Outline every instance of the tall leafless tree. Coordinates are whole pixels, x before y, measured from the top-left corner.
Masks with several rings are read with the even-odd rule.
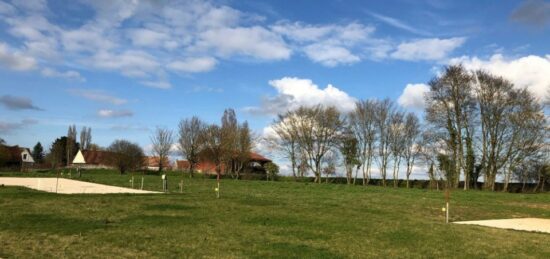
[[[315,176],[315,182],[321,183],[322,164],[324,156],[332,149],[336,148],[339,140],[338,136],[344,124],[344,122],[338,110],[333,107],[324,107],[319,105],[314,107],[301,107],[289,114],[289,116],[294,116],[299,119],[291,121],[291,127],[294,127],[299,146],[301,151],[308,160],[308,166],[313,172]]]
[[[248,125],[248,122],[245,121],[242,125],[239,125],[238,130],[237,143],[237,147],[234,153],[233,161],[234,168],[236,175],[236,179],[240,178],[241,173],[245,167],[250,161],[250,154],[253,147],[252,133],[251,132]]]
[[[268,136],[267,142],[273,146],[289,160],[291,164],[291,169],[292,175],[296,180],[300,156],[299,158],[300,153],[296,134],[296,128],[292,126],[298,123],[291,121],[296,119],[290,111],[285,114],[280,114],[277,119],[273,122],[272,127],[273,131],[275,132],[275,136]]]
[[[392,114],[396,111],[393,103],[390,99],[385,99],[376,103],[375,116],[375,121],[377,132],[378,137],[377,154],[377,161],[382,180],[382,185],[386,186],[387,173],[387,169],[389,161],[391,155],[390,136],[389,130],[390,132]]]
[[[403,140],[402,138],[404,148],[402,153],[406,164],[406,180],[407,188],[410,188],[409,182],[410,176],[413,170],[415,162],[420,150],[419,140],[421,131],[421,126],[418,117],[413,113],[408,113],[405,118],[403,133]]]
[[[157,127],[155,132],[150,138],[152,145],[152,150],[154,156],[158,157],[159,163],[158,161],[159,172],[163,170],[169,160],[169,156],[172,145],[174,141],[173,138],[173,131],[163,128],[159,128]]]
[[[404,115],[401,111],[397,111],[390,115],[390,124],[388,129],[390,149],[390,154],[393,161],[393,187],[398,187],[399,175],[399,171],[401,163],[401,160],[403,156],[403,152],[405,148],[404,135],[405,131],[404,124]]]
[[[354,110],[349,115],[349,123],[357,141],[358,153],[358,158],[360,163],[359,167],[362,168],[363,178],[363,185],[367,185],[371,177],[371,167],[374,154],[375,142],[377,134],[376,120],[375,115],[377,102],[373,100],[363,100],[357,102]]]
[[[234,161],[235,153],[238,148],[238,143],[239,127],[235,111],[230,108],[225,110],[221,120],[221,125],[222,143],[226,152],[221,155],[225,156],[222,159],[226,164],[224,168],[226,172],[230,174],[233,177],[235,177],[235,170]]]
[[[467,138],[468,120],[467,115],[475,113],[475,100],[473,94],[473,82],[472,77],[469,72],[460,65],[453,65],[446,68],[443,74],[429,82],[430,91],[426,99],[427,104],[426,111],[426,120],[432,124],[433,128],[445,134],[441,134],[446,142],[447,146],[454,169],[449,168],[449,173],[453,175],[454,182],[451,184],[455,187],[459,187],[460,175],[465,166],[464,160],[465,154],[464,150],[466,145],[463,140]],[[464,178],[466,183],[469,181],[469,175],[465,173]],[[465,184],[463,188],[468,189],[468,184]]]
[[[178,136],[179,134],[178,142],[178,146],[179,150],[182,155],[189,163],[189,167],[190,177],[193,177],[195,165],[199,162],[199,154],[201,147],[201,137],[202,132],[207,125],[197,117],[193,115],[193,117],[189,119],[185,119],[181,120],[178,126]]]
[[[200,154],[199,159],[203,161],[211,162],[215,165],[215,169],[218,179],[221,177],[222,170],[222,166],[226,161],[224,160],[226,151],[223,141],[223,134],[221,128],[218,126],[213,124],[208,126],[203,130],[201,135],[200,140],[203,145],[202,151]]]
[[[69,126],[67,135],[66,154],[66,165],[69,166],[72,162],[73,157],[76,149],[77,148],[74,143],[76,142],[77,135],[76,126],[72,125],[73,126]]]
[[[92,139],[91,131],[91,127],[88,127],[84,126],[81,131],[80,134],[80,148],[83,150],[88,150],[90,147]]]

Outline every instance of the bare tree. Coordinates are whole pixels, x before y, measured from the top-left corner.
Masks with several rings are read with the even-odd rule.
[[[203,145],[202,151],[199,157],[200,160],[214,163],[216,173],[219,180],[221,175],[222,165],[227,161],[224,161],[225,156],[226,152],[225,147],[223,141],[223,135],[222,131],[220,127],[216,125],[209,125],[203,130],[201,135],[200,140]]]
[[[239,179],[241,173],[244,168],[250,161],[250,153],[253,147],[252,135],[249,128],[248,123],[246,120],[243,124],[238,127],[237,146],[235,152],[235,156],[233,157],[234,165],[234,169],[236,173],[236,179]]]
[[[83,150],[88,150],[90,147],[92,139],[91,131],[91,127],[88,127],[84,126],[81,131],[80,134],[80,148]]]
[[[356,138],[351,129],[347,128],[343,133],[341,138],[340,149],[340,153],[342,154],[344,166],[346,171],[347,184],[352,184],[353,170],[355,166],[360,165],[359,157],[359,153],[358,142]]]
[[[66,154],[66,165],[68,166],[71,164],[75,151],[77,148],[75,144],[76,140],[77,133],[75,124],[71,126],[69,126],[67,135]]]
[[[294,126],[298,123],[291,121],[296,119],[291,112],[287,112],[286,114],[282,115],[278,115],[278,117],[272,124],[272,128],[276,135],[268,137],[267,141],[286,157],[290,160],[291,166],[292,176],[296,179],[297,175],[299,155],[299,150],[296,129]]]
[[[505,174],[503,191],[507,191],[512,174],[516,167],[520,167],[524,163],[530,163],[540,164],[544,160],[545,144],[545,128],[546,124],[543,109],[536,98],[526,89],[512,91],[513,99],[516,105],[508,119],[511,125],[510,137],[505,139],[510,141],[504,144],[505,148],[504,160],[506,164],[502,167]]]
[[[414,164],[420,150],[419,139],[421,131],[420,127],[420,123],[418,117],[413,113],[407,113],[404,126],[403,139],[402,138],[404,148],[403,151],[403,157],[406,163],[406,180],[407,188],[409,188],[409,179],[411,174],[413,170]]]
[[[390,123],[388,131],[389,137],[390,153],[393,160],[393,187],[398,187],[400,165],[402,157],[403,152],[405,148],[404,137],[404,115],[401,111],[397,111],[390,115]]]
[[[155,133],[150,137],[153,147],[153,155],[159,158],[158,167],[159,165],[159,173],[165,167],[165,163],[170,159],[168,159],[170,152],[170,150],[174,141],[173,138],[173,131],[166,129],[157,127]]]
[[[178,126],[179,130],[178,148],[183,157],[189,162],[189,168],[190,176],[193,177],[195,165],[199,162],[199,154],[201,146],[201,136],[202,132],[207,125],[194,115],[192,118],[188,119],[181,120]]]
[[[333,148],[337,146],[339,140],[338,136],[344,123],[339,112],[333,107],[324,107],[319,105],[314,107],[301,107],[289,114],[291,116],[295,116],[299,119],[292,120],[293,125],[290,126],[296,128],[296,135],[301,151],[307,158],[309,167],[313,172],[315,176],[315,182],[321,183],[322,164],[324,156]]]
[[[377,161],[382,179],[382,185],[386,187],[387,170],[389,159],[391,155],[390,143],[390,136],[389,132],[391,125],[391,121],[392,115],[395,111],[394,105],[392,101],[388,99],[385,99],[376,103],[375,116],[375,123],[377,131],[378,138],[377,155]]]
[[[433,128],[443,133],[439,136],[442,136],[446,142],[454,168],[448,168],[448,173],[454,174],[452,186],[458,187],[460,179],[460,174],[463,170],[465,166],[464,159],[465,153],[464,151],[465,145],[464,141],[467,137],[468,120],[467,115],[475,113],[475,101],[472,88],[472,76],[460,65],[453,65],[446,68],[443,74],[429,82],[430,90],[428,97],[426,99],[427,104],[426,113],[426,120],[432,124]],[[469,176],[465,172],[464,177],[466,183],[469,181]],[[468,184],[465,184],[463,188],[468,189]]]
[[[375,115],[377,102],[372,100],[358,101],[354,110],[349,115],[349,123],[357,141],[358,155],[359,164],[357,168],[362,168],[363,178],[363,185],[368,185],[369,181],[371,178],[371,166],[373,160],[376,136],[377,134],[376,119]]]
[[[224,156],[222,160],[226,162],[225,168],[226,174],[227,172],[234,178],[235,170],[234,161],[235,153],[238,148],[238,143],[239,127],[235,111],[230,108],[225,110],[221,120],[221,128],[222,140],[225,152],[223,155]]]

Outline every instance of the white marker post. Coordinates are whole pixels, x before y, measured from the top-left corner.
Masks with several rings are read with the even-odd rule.
[[[142,176],[141,180],[141,184],[140,189],[143,190],[144,182],[144,177]]]
[[[446,219],[445,221],[448,225],[449,221],[449,208],[450,192],[448,188],[447,188],[445,192],[445,196],[446,204],[445,211],[446,215],[445,217]]]

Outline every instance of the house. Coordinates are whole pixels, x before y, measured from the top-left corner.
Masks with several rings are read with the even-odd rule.
[[[84,150],[81,152],[84,159],[84,164],[80,162],[82,168],[95,169],[110,169],[114,168],[113,166],[109,165],[109,160],[113,153],[108,151],[92,150]]]
[[[145,169],[153,171],[157,171],[159,170],[159,166],[160,158],[157,156],[147,156],[146,155],[144,165],[145,163]],[[163,159],[163,170],[172,170],[172,166],[168,158],[164,158],[166,159]]]
[[[9,167],[20,167],[23,172],[27,169],[32,168],[35,162],[31,154],[30,149],[24,147],[20,147],[16,145],[17,146],[4,146],[6,153],[6,158],[5,165]]]
[[[273,161],[261,155],[250,151],[249,162],[242,171],[249,173],[254,173],[265,174],[265,169],[262,167],[266,164]],[[210,174],[216,174],[216,166],[213,162],[207,161],[201,161],[195,165],[195,170],[201,173]],[[189,170],[189,162],[186,160],[176,160],[174,166],[175,170],[183,171],[184,170]],[[221,165],[222,174],[225,170],[225,165]]]

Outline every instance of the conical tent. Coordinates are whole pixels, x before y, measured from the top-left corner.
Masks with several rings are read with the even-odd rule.
[[[74,159],[72,163],[75,164],[86,164],[86,162],[82,153],[81,150],[79,150]]]

